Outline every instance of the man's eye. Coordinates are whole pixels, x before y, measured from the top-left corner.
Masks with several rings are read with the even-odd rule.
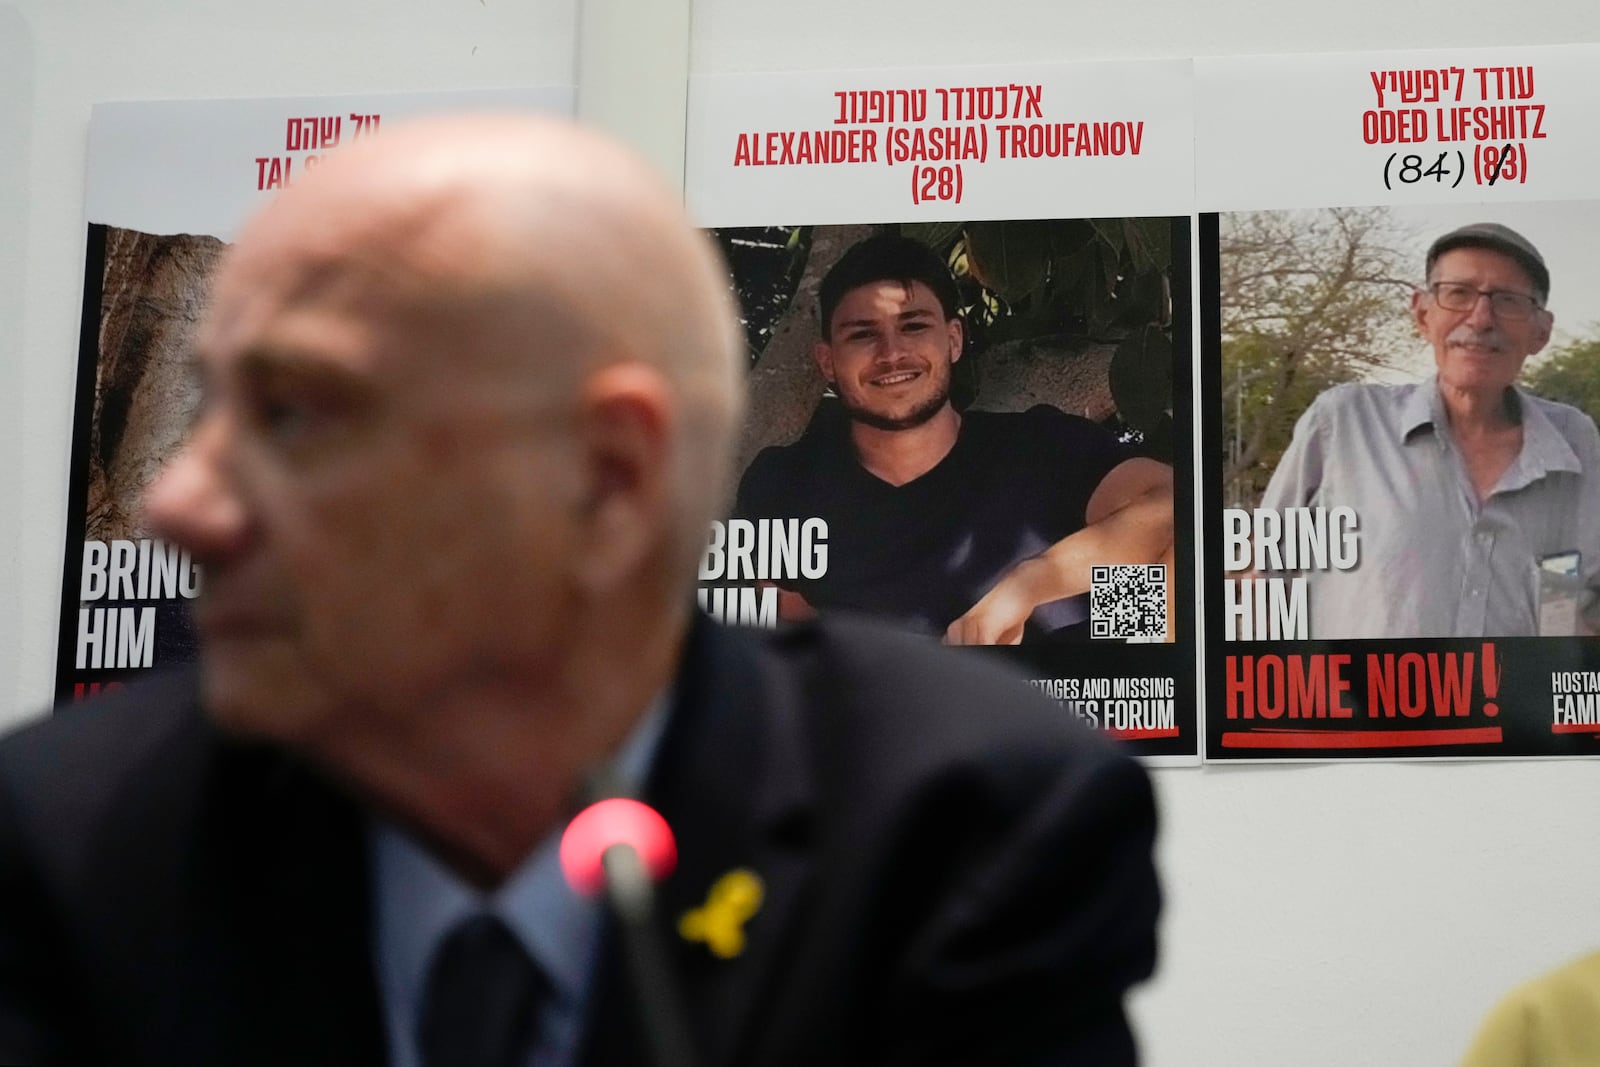
[[[1512,291],[1495,291],[1490,294],[1491,302],[1496,311],[1502,313],[1531,314],[1537,306],[1537,302],[1530,296]]]
[[[869,330],[857,330],[855,331],[848,331],[845,336],[846,341],[859,343],[873,340],[875,336],[874,332]]]
[[[261,401],[257,409],[257,421],[264,433],[279,443],[293,443],[303,438],[318,425],[321,417],[314,405],[295,399],[268,398]]]
[[[923,321],[915,321],[903,325],[903,332],[912,333],[925,331],[931,328],[931,324]]]

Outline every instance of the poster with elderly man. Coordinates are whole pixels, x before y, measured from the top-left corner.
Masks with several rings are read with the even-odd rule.
[[[1205,528],[1207,759],[1459,758],[1600,755],[1600,408],[1600,279],[1593,255],[1600,232],[1583,119],[1600,97],[1593,48],[1515,49],[1197,61],[1203,413],[1208,429]]]
[[[864,614],[927,639],[1016,660],[1034,686],[1084,722],[1149,760],[1193,764],[1198,758],[1193,562],[1191,354],[1191,69],[1188,61],[718,75],[691,81],[686,197],[697,219],[712,230],[729,261],[749,354],[750,406],[727,520],[714,524],[701,572],[701,607],[722,618],[768,627],[821,612]]]

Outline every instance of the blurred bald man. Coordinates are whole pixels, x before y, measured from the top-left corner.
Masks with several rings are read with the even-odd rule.
[[[766,637],[718,628],[691,610],[696,564],[722,500],[742,398],[736,327],[725,270],[664,185],[619,146],[559,122],[480,117],[416,123],[342,151],[253,219],[220,269],[197,351],[204,398],[190,443],[149,491],[148,523],[205,564],[199,667],[60,714],[0,742],[0,1062],[633,1064],[648,1062],[651,1038],[631,1000],[611,921],[561,882],[556,844],[588,781],[604,780],[657,806],[677,833],[679,865],[659,889],[658,916],[692,1044],[704,1064],[1129,1063],[1135,1054],[1120,1001],[1154,962],[1153,804],[1145,775],[1007,675],[910,638],[831,622]]]

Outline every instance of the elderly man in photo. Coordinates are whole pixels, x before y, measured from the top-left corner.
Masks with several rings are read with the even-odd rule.
[[[1419,332],[1433,348],[1437,375],[1413,385],[1344,384],[1321,394],[1303,416],[1263,496],[1262,509],[1349,506],[1358,515],[1358,560],[1352,568],[1311,571],[1308,586],[1311,637],[1480,637],[1589,632],[1600,573],[1600,438],[1590,417],[1572,407],[1533,396],[1515,385],[1521,367],[1551,338],[1550,277],[1543,257],[1524,236],[1498,223],[1477,223],[1441,235],[1427,251],[1426,285],[1412,296],[1411,312]]]
[[[204,396],[189,443],[149,491],[148,522],[204,564],[200,664],[36,723],[0,742],[0,1063],[635,1066],[677,1034],[704,1065],[1134,1062],[1122,997],[1155,963],[1154,801],[1142,771],[1007,674],[901,635],[824,622],[777,635],[721,628],[692,611],[695,572],[730,469],[744,373],[724,267],[670,189],[611,141],[556,121],[487,116],[417,122],[341,150],[249,222],[220,268],[196,352]],[[562,881],[560,834],[596,782],[651,803],[676,833],[678,862],[656,891],[657,976],[678,986],[678,1004],[637,1005],[661,989],[629,978],[624,928]]]

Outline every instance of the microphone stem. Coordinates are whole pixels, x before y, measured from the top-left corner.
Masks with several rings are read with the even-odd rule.
[[[695,1067],[700,1062],[695,1056],[680,992],[665,949],[654,923],[653,887],[650,875],[637,851],[629,845],[615,844],[606,849],[600,859],[605,872],[606,899],[620,923],[623,948],[654,1067]]]

